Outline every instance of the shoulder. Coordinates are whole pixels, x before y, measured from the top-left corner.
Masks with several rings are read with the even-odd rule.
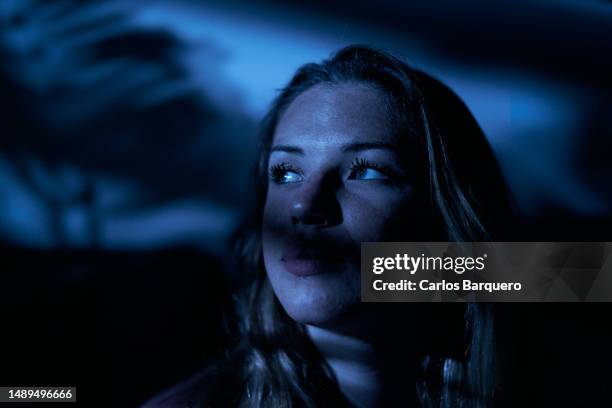
[[[225,407],[237,400],[241,397],[242,393],[241,383],[235,369],[233,369],[233,365],[226,361],[220,360],[189,378],[177,384],[146,402],[141,408],[196,408],[204,407],[208,408],[217,407]]]
[[[204,370],[164,391],[146,402],[141,408],[187,408],[196,407],[198,398],[199,390],[203,382],[209,375],[209,370]]]

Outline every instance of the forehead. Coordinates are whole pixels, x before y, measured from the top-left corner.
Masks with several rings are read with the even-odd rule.
[[[380,90],[367,84],[355,83],[344,83],[340,84],[321,84],[313,87],[300,94],[288,107],[279,120],[275,133],[273,144],[295,144],[307,147],[325,147],[350,143],[370,142],[375,141],[390,143],[394,142],[390,116],[387,109],[389,98]]]

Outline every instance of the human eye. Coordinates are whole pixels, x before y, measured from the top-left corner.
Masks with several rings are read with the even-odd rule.
[[[382,166],[363,158],[356,158],[351,165],[351,170],[348,179],[355,180],[390,180],[394,179],[395,173],[389,168]]]
[[[287,184],[299,182],[303,180],[300,170],[292,166],[287,163],[280,163],[272,166],[269,171],[269,176],[270,180],[277,184]]]

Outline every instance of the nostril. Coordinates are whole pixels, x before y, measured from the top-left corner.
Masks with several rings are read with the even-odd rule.
[[[293,225],[301,224],[306,225],[315,225],[324,226],[328,225],[328,220],[324,215],[320,214],[304,214],[302,215],[295,215],[291,216],[291,221]]]
[[[309,214],[300,219],[305,224],[312,225],[316,225],[323,226],[327,224],[327,220],[325,215],[323,214],[315,213],[313,214]]]

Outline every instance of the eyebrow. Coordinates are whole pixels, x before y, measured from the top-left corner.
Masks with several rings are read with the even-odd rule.
[[[302,156],[304,155],[304,150],[296,146],[288,145],[278,145],[273,147],[272,146],[271,152],[276,152],[276,151],[296,154]]]
[[[396,146],[392,144],[381,142],[365,142],[363,143],[352,143],[344,146],[343,149],[344,152],[354,152],[373,149],[382,149],[387,150],[396,151]]]
[[[360,143],[351,143],[343,146],[342,148],[343,152],[356,152],[365,150],[376,149],[382,149],[387,150],[396,151],[396,147],[392,144],[381,142],[364,142]],[[272,147],[271,152],[283,152],[295,154],[302,156],[304,155],[304,151],[302,148],[292,145],[279,145]]]

